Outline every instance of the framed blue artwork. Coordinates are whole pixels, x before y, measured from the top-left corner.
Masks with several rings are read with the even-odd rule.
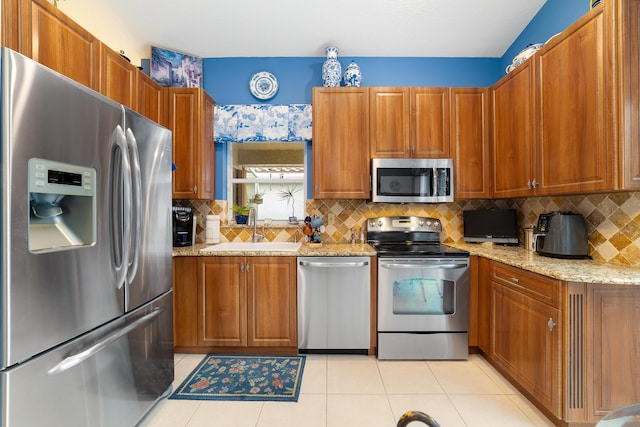
[[[202,58],[152,46],[151,73],[151,78],[162,86],[169,87],[202,87]]]

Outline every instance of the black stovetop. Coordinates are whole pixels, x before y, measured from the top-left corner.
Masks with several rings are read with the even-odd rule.
[[[443,244],[434,242],[427,243],[403,242],[384,243],[376,242],[370,244],[376,251],[379,257],[444,257],[469,256],[469,252]]]

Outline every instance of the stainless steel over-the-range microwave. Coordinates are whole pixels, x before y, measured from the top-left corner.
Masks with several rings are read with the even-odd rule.
[[[409,203],[425,203],[452,202],[454,197],[453,159],[372,159],[372,202]]]

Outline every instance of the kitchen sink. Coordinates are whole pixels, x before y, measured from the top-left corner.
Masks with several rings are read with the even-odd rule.
[[[249,242],[225,242],[222,243],[206,247],[200,250],[203,252],[225,252],[229,251],[234,252],[236,251],[241,252],[263,251],[264,252],[297,252],[303,242],[255,242],[257,243]]]

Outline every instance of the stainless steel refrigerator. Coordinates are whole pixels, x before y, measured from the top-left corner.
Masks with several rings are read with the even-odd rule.
[[[134,426],[161,396],[169,392],[173,377],[173,349],[171,271],[171,131],[5,47],[1,51],[2,195],[0,201],[2,228],[0,315],[0,377],[1,425],[11,427],[38,426]]]

